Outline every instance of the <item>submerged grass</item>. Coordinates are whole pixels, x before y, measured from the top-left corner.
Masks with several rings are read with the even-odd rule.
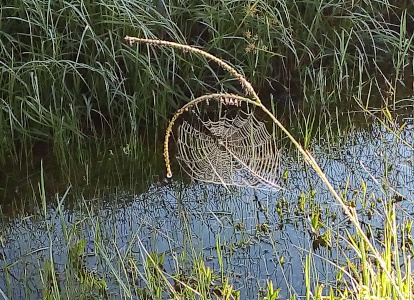
[[[147,250],[148,245],[141,244],[139,257],[132,250],[139,239],[138,229],[125,249],[119,249],[115,241],[119,232],[108,238],[95,212],[103,203],[72,205],[82,212],[82,216],[75,224],[65,219],[64,203],[68,201],[67,181],[77,186],[82,180],[97,190],[78,198],[85,199],[102,198],[101,178],[111,178],[106,185],[134,186],[137,180],[150,181],[149,177],[161,171],[159,162],[147,160],[154,148],[162,151],[161,136],[173,111],[206,92],[236,92],[250,85],[236,82],[216,65],[203,58],[200,65],[188,54],[145,46],[129,47],[122,38],[127,35],[172,41],[201,48],[224,60],[222,65],[231,66],[238,78],[249,78],[268,113],[272,111],[303,145],[303,153],[306,157],[317,140],[332,139],[341,133],[342,111],[355,106],[379,122],[402,143],[412,148],[412,144],[400,134],[406,125],[393,118],[393,110],[413,106],[406,94],[412,93],[413,57],[413,2],[403,0],[397,5],[382,1],[196,1],[140,1],[56,2],[23,0],[8,2],[0,7],[0,159],[6,184],[0,190],[4,198],[25,198],[19,193],[8,193],[9,189],[18,190],[22,183],[9,181],[12,167],[24,171],[16,176],[29,178],[27,192],[37,199],[25,220],[43,217],[48,235],[48,252],[38,264],[43,299],[76,298],[109,298],[113,297],[148,299],[240,299],[239,291],[234,291],[230,276],[225,274],[222,252],[226,244],[217,236],[218,271],[210,269],[201,255],[182,252],[172,270],[165,270],[164,253]],[[297,209],[299,214],[308,209],[312,235],[326,248],[347,246],[357,257],[345,253],[345,262],[335,262],[338,272],[337,282],[325,282],[323,286],[311,260],[316,258],[311,252],[304,263],[306,299],[410,299],[412,295],[411,253],[412,249],[411,219],[401,222],[396,217],[396,206],[389,198],[383,205],[383,233],[380,239],[373,237],[373,229],[365,227],[336,236],[324,222],[320,207],[312,203],[312,191],[304,191]],[[57,209],[52,217],[60,217],[63,228],[67,260],[61,274],[54,252],[56,240],[52,236],[47,202],[54,193],[64,195],[55,199]],[[36,158],[39,146],[52,152],[63,174],[57,185],[63,185],[63,191],[47,185],[57,177],[42,170],[34,178],[27,170],[37,171],[41,160]],[[19,262],[12,262],[3,268],[7,290],[0,290],[3,299],[12,298],[13,265]],[[258,299],[277,299],[280,290],[269,280]],[[86,263],[91,239],[101,273],[95,271]],[[102,159],[106,156],[114,161],[112,167],[97,168],[91,153]],[[119,164],[136,165],[139,156],[144,168],[124,174]],[[257,223],[257,236],[267,236],[270,222]],[[117,296],[108,292],[107,278],[115,279],[119,287]],[[36,292],[27,279],[24,283],[27,297]],[[82,226],[90,228],[93,239],[79,233]],[[366,206],[366,196],[351,200]],[[351,202],[342,205],[356,217]],[[282,202],[278,214],[284,216],[285,206]],[[291,299],[303,295],[289,291]],[[291,107],[287,114],[283,114],[283,107]],[[360,195],[367,195],[362,183]],[[341,204],[346,199],[336,194]],[[316,165],[311,156],[307,161]],[[253,101],[259,97],[253,91]],[[37,215],[35,206],[43,213]],[[243,223],[237,227],[243,231]]]

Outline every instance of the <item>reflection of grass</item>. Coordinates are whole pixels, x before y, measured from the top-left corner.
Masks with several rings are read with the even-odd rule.
[[[276,211],[279,206],[273,202],[274,197],[269,196],[269,203],[260,199],[260,206],[251,201],[243,207],[237,207],[250,197],[229,199],[223,195],[224,189],[191,192],[183,190],[178,186],[171,190],[170,202],[165,203],[167,194],[152,191],[145,196],[135,200],[139,207],[117,206],[122,200],[123,196],[114,197],[112,208],[104,208],[98,197],[81,203],[68,219],[63,206],[69,194],[55,200],[54,209],[45,207],[46,217],[35,215],[26,218],[48,226],[44,228],[47,248],[33,249],[33,253],[45,253],[47,257],[40,257],[35,269],[43,277],[41,286],[34,285],[33,271],[28,270],[28,276],[22,275],[15,268],[25,268],[34,261],[24,256],[17,261],[5,258],[10,266],[7,270],[12,292],[19,276],[23,276],[27,285],[37,287],[45,295],[71,299],[84,296],[96,299],[107,296],[111,299],[123,294],[123,298],[154,299],[200,299],[223,299],[225,294],[230,299],[239,299],[233,283],[240,287],[239,276],[232,269],[231,261],[241,255],[240,263],[250,270],[257,268],[248,265],[257,255],[270,266],[275,265],[287,277],[292,270],[296,281],[305,271],[306,293],[310,299],[326,299],[327,294],[334,299],[371,299],[375,296],[384,297],[392,293],[393,285],[384,274],[364,242],[351,226],[344,224],[345,218],[339,213],[333,222],[330,210],[334,207],[321,208],[317,194],[297,195],[305,202],[300,210],[294,205],[284,208],[279,215]],[[399,222],[399,228],[395,217],[402,212],[392,212],[394,204],[372,200],[376,203],[373,209],[375,218],[383,217],[384,226],[377,227],[365,225],[364,229],[375,244],[390,271],[401,278],[401,290],[409,295],[411,278],[409,254],[412,250],[411,223],[407,221]],[[282,247],[284,238],[290,244],[290,237],[282,232],[295,221],[298,236],[304,234],[304,240],[316,240],[330,230],[332,247],[321,243],[316,247],[310,242],[305,242],[306,247],[292,253]],[[280,277],[269,274],[269,283],[264,280],[267,268],[260,268],[256,276],[259,299],[274,299],[278,294],[289,295],[284,285],[280,291]],[[226,230],[234,231],[234,235],[211,232],[212,240],[204,240],[204,234],[216,225]],[[303,271],[297,263],[291,271],[291,256],[310,251],[309,255],[303,255]],[[362,201],[364,190],[349,193],[357,205]],[[201,217],[202,231],[192,227]],[[263,247],[271,253],[263,256],[256,251]],[[171,195],[182,198],[181,204],[177,204]],[[291,291],[291,296],[306,295],[298,291]],[[5,235],[5,247],[7,250],[9,237]],[[298,284],[290,278],[285,284]],[[247,253],[253,253],[252,258],[245,259]],[[156,241],[166,241],[169,245],[165,249],[165,244]],[[361,220],[368,221],[361,213]],[[298,238],[291,231],[292,239]],[[240,225],[238,220],[243,220],[244,226]],[[207,222],[206,217],[216,221]],[[331,269],[325,265],[335,265]]]
[[[37,181],[23,171],[21,176],[31,178],[26,191],[39,200],[23,204],[31,214],[36,215],[35,205],[40,205],[47,224],[47,199],[52,198],[55,192],[64,196],[58,201],[59,213],[63,224],[70,225],[64,218],[63,200],[67,199],[66,183],[96,185],[98,198],[102,196],[101,178],[110,179],[108,185],[132,187],[137,180],[144,182],[159,169],[147,160],[152,149],[160,145],[156,131],[163,128],[171,111],[206,91],[236,90],[238,86],[212,64],[204,60],[204,66],[194,65],[188,55],[140,46],[134,49],[125,45],[122,37],[127,34],[151,38],[159,37],[198,45],[237,66],[234,70],[251,79],[253,86],[258,88],[261,98],[277,99],[280,94],[289,92],[305,100],[291,112],[290,124],[306,149],[311,149],[317,139],[334,142],[344,119],[337,107],[355,104],[378,121],[403,144],[413,147],[400,133],[406,125],[393,120],[392,110],[405,104],[397,98],[407,81],[412,39],[406,26],[412,17],[401,7],[395,7],[379,1],[347,2],[337,0],[328,2],[292,1],[256,1],[244,4],[230,1],[182,1],[163,8],[163,0],[158,7],[147,2],[103,1],[99,3],[55,3],[23,1],[19,6],[1,6],[0,83],[0,159],[2,163],[15,163],[0,173],[6,175],[28,157],[27,164],[36,164],[34,146],[40,140],[51,149],[64,171],[63,179],[57,180],[53,174],[45,174],[38,193]],[[94,214],[104,204],[93,202],[78,225],[92,226],[94,233],[94,254],[101,264],[107,266],[106,273],[94,274],[84,262],[85,249],[80,243],[88,237],[79,235],[76,228],[65,233],[66,251],[71,261],[66,266],[63,285],[53,255],[54,239],[50,238],[50,252],[39,264],[44,297],[78,296],[105,297],[105,277],[115,277],[122,297],[159,298],[168,296],[180,298],[237,298],[230,279],[224,272],[224,251],[217,237],[217,254],[220,258],[220,267],[214,271],[205,265],[205,259],[198,255],[175,258],[177,263],[173,271],[163,270],[164,254],[153,251],[139,258],[132,252],[135,236],[124,255],[113,239],[108,246]],[[412,295],[412,277],[409,255],[412,251],[411,221],[398,223],[394,206],[384,203],[383,233],[378,239],[370,226],[362,227],[360,233],[351,230],[341,236],[328,226],[331,212],[314,203],[311,189],[300,196],[296,213],[309,223],[311,235],[323,249],[345,244],[357,257],[346,256],[345,262],[337,262],[339,283],[327,282],[321,285],[311,264],[311,254],[305,266],[307,298],[335,297],[369,299]],[[231,251],[270,237],[274,224],[261,219],[255,226],[254,234],[230,245]],[[360,220],[353,207],[361,204],[375,214],[375,200],[369,198],[362,182],[360,192],[343,207],[352,211],[356,225]],[[89,147],[97,147],[99,161],[102,156],[123,161],[114,167],[96,168],[90,161]],[[148,169],[122,174],[120,164],[146,164]],[[6,182],[12,189],[11,195],[0,187],[3,196],[19,197],[20,180]],[[1,295],[9,294],[14,262],[10,262],[3,270],[9,291],[0,291]],[[280,219],[289,220],[286,214],[287,206],[281,202],[276,211],[265,210],[267,215],[277,214]],[[277,295],[270,281],[263,296],[273,300]],[[382,107],[379,118],[369,107],[377,101]],[[245,234],[246,221],[242,220],[235,228]],[[107,255],[109,246],[119,251],[115,258]],[[72,159],[83,163],[82,167],[70,168]],[[180,265],[183,261],[192,265],[183,270]],[[58,181],[55,185],[64,186],[63,191],[54,187],[52,181]],[[122,149],[124,156],[110,153]],[[147,149],[143,143],[155,144]],[[286,173],[284,180],[289,181],[290,174]],[[46,227],[48,233],[54,228]]]

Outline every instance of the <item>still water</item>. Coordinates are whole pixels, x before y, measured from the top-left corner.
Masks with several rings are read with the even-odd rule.
[[[342,210],[310,167],[305,165],[297,153],[284,153],[280,168],[288,172],[280,191],[258,190],[246,187],[228,187],[175,178],[171,181],[154,182],[146,192],[137,194],[126,191],[117,191],[109,196],[85,199],[80,196],[78,206],[65,206],[65,201],[59,202],[63,194],[49,204],[46,211],[46,222],[43,213],[3,221],[0,236],[0,290],[12,299],[39,299],[42,295],[41,271],[45,261],[53,257],[57,276],[63,285],[69,244],[77,237],[86,239],[87,266],[106,280],[110,297],[116,299],[127,294],[119,282],[128,280],[121,264],[132,258],[140,269],[147,252],[165,253],[163,266],[169,275],[179,270],[192,270],[191,262],[202,253],[202,258],[218,277],[222,274],[229,278],[235,289],[241,291],[241,299],[256,299],[260,289],[265,287],[267,280],[272,281],[275,288],[281,288],[281,299],[294,295],[301,296],[305,294],[304,265],[306,256],[313,253],[311,273],[314,283],[332,284],[336,279],[336,265],[346,266],[345,255],[352,257],[353,253],[345,244],[346,230],[353,230]],[[398,137],[377,121],[367,128],[348,131],[333,139],[320,138],[312,144],[312,153],[336,189],[347,195],[347,200],[354,200],[363,227],[378,228],[384,222],[381,198],[396,201],[398,219],[411,218],[414,213],[414,123],[411,115],[402,119],[406,124]],[[321,244],[318,239],[327,231],[331,231],[331,245]],[[318,213],[322,226],[316,230],[311,225],[312,214]],[[368,186],[364,196],[362,189],[363,181]],[[218,250],[223,258],[218,260]],[[139,285],[146,286],[143,280]]]

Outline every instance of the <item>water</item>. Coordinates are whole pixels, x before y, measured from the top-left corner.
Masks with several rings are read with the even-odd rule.
[[[58,198],[48,204],[46,222],[41,211],[26,217],[4,218],[0,238],[0,266],[3,271],[0,275],[0,290],[13,299],[29,298],[38,300],[42,295],[41,271],[45,262],[53,256],[57,277],[64,283],[67,264],[68,245],[73,245],[76,237],[86,239],[86,266],[107,280],[110,297],[117,298],[121,290],[119,280],[126,281],[128,276],[123,273],[121,263],[133,259],[141,271],[146,251],[165,254],[164,269],[170,275],[179,268],[183,273],[191,271],[191,263],[198,253],[219,278],[222,270],[236,290],[241,290],[241,299],[256,299],[260,289],[266,286],[266,280],[272,281],[276,289],[281,287],[281,298],[305,294],[304,273],[305,257],[313,251],[312,277],[317,282],[327,285],[335,282],[337,269],[334,264],[346,265],[344,253],[352,257],[352,251],[346,247],[345,230],[354,231],[340,207],[314,172],[295,153],[283,157],[281,168],[288,171],[288,177],[280,191],[270,191],[239,187],[226,188],[218,185],[178,180],[154,182],[146,192],[137,194],[126,191],[118,191],[107,196],[87,199],[78,198],[75,206],[63,202],[59,208]],[[397,201],[397,213],[399,220],[412,216],[414,200],[414,122],[410,116],[402,120],[407,123],[397,138],[377,121],[367,128],[344,132],[345,136],[315,140],[312,152],[336,189],[346,193],[348,200],[355,199],[362,227],[381,228],[383,222],[382,203],[379,199],[392,199]],[[318,244],[318,237],[330,229],[332,233],[332,248]],[[320,220],[324,225],[316,234],[311,225],[311,216],[315,211],[320,213]],[[366,197],[362,196],[362,182],[366,183]],[[217,251],[223,255],[223,266],[219,263]],[[304,206],[300,208],[300,199],[306,199]],[[137,285],[144,286],[143,280]]]

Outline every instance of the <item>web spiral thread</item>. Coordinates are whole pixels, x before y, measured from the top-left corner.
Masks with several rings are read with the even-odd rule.
[[[178,159],[181,165],[191,178],[202,181],[219,184],[241,186],[263,189],[280,189],[278,182],[280,178],[280,170],[279,166],[280,154],[274,139],[267,130],[264,123],[257,120],[253,113],[247,113],[241,110],[233,119],[226,116],[220,117],[218,121],[199,121],[205,130],[198,129],[186,120],[179,126],[177,143],[178,151]]]

